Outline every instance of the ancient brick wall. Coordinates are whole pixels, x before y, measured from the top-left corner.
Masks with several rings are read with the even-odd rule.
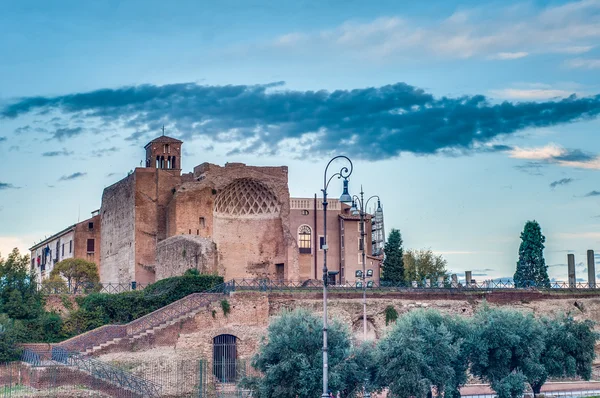
[[[273,277],[277,276],[277,264],[282,264],[278,271],[287,279],[298,279],[298,270],[297,249],[289,248],[295,244],[295,237],[289,231],[289,196],[286,167],[256,167],[230,163],[223,167],[205,163],[194,168],[194,181],[183,183],[177,190],[168,206],[167,216],[168,234],[172,236],[182,234],[188,234],[209,237],[215,242],[219,255],[219,273],[227,279],[233,278]],[[276,209],[269,207],[268,211],[262,212],[256,208],[238,215],[238,210],[245,206],[260,206],[265,196],[260,195],[256,197],[260,203],[255,203],[240,187],[254,192],[263,189],[266,195],[273,195],[273,201],[268,203],[275,205]],[[215,210],[215,203],[220,200],[223,204],[232,199],[238,206],[224,206],[222,211]]]
[[[192,235],[180,235],[170,237],[158,243],[156,250],[156,264],[155,271],[157,280],[169,277],[182,275],[187,269],[195,269],[203,273],[207,273],[211,274],[217,272],[217,256],[216,246],[212,240]]]
[[[136,168],[134,173],[135,179],[135,280],[140,283],[151,283],[155,281],[155,273],[154,269],[156,257],[156,244],[167,237],[166,216],[167,205],[173,196],[173,192],[180,182],[179,176],[164,170],[151,168]]]
[[[122,352],[128,352],[127,360],[137,361],[158,356],[169,359],[212,358],[213,338],[221,334],[230,334],[238,337],[238,359],[249,359],[258,348],[262,337],[266,336],[268,324],[284,310],[304,308],[318,316],[322,316],[323,303],[320,292],[289,294],[281,293],[237,292],[226,298],[230,305],[231,311],[226,317],[219,302],[215,302],[192,318],[171,326],[138,342],[135,347],[124,343],[119,347],[112,348],[113,354],[102,355],[103,359],[123,358]],[[368,334],[370,338],[382,338],[392,325],[386,325],[385,310],[386,306],[393,306],[400,315],[419,309],[432,308],[448,314],[471,317],[485,299],[490,306],[506,306],[525,312],[530,312],[537,316],[552,316],[569,312],[577,319],[589,319],[600,322],[600,298],[583,294],[548,294],[536,292],[518,292],[466,293],[434,290],[430,292],[401,292],[369,295],[367,303]],[[332,290],[328,304],[329,319],[340,321],[349,327],[356,339],[362,339],[362,295],[358,293],[337,293]]]
[[[100,272],[101,283],[129,283],[135,279],[135,174],[132,174],[122,180],[106,188],[103,193],[100,214],[101,218],[100,261],[102,265]]]

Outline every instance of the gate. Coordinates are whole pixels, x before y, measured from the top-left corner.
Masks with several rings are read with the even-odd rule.
[[[222,383],[233,383],[237,381],[236,359],[237,357],[237,339],[234,335],[224,334],[215,337],[213,340],[213,374],[218,381]]]

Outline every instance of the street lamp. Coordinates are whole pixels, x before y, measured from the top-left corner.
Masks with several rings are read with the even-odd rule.
[[[327,336],[327,290],[328,280],[327,257],[328,246],[327,245],[327,189],[331,181],[334,177],[343,178],[343,191],[339,200],[343,203],[349,203],[353,200],[348,191],[348,179],[353,170],[353,165],[350,159],[345,156],[341,155],[333,158],[328,162],[324,172],[324,182],[322,191],[323,195],[323,215],[324,219],[323,224],[324,231],[322,251],[323,249],[323,350],[323,389],[322,398],[328,397],[328,359]],[[349,169],[346,165],[340,169],[340,171],[327,178],[327,171],[332,162],[338,159],[343,159],[349,163]]]
[[[363,341],[366,341],[367,337],[366,295],[367,285],[366,280],[367,276],[372,276],[372,271],[371,269],[368,275],[366,268],[365,261],[366,252],[365,254],[365,220],[364,222],[365,214],[365,210],[370,200],[377,197],[377,212],[382,211],[379,196],[377,195],[370,196],[365,202],[363,189],[361,184],[360,198],[354,194],[352,201],[352,206],[350,210],[352,215],[360,215],[360,230],[361,234],[360,247],[362,251],[362,271],[361,275],[362,279],[363,297]]]

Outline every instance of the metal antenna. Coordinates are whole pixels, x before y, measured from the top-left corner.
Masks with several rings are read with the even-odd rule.
[[[164,137],[165,133],[165,128],[163,124],[162,129],[162,134]]]

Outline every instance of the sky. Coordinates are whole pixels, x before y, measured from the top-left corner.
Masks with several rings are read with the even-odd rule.
[[[333,0],[327,1],[157,1],[49,2],[45,1],[0,2],[0,147],[5,161],[0,171],[0,253],[6,255],[14,246],[23,251],[44,238],[88,216],[100,206],[102,190],[141,165],[144,144],[162,133],[184,140],[182,163],[184,173],[203,162],[288,166],[290,195],[309,198],[321,190],[325,166],[331,157],[345,154],[353,160],[350,192],[381,196],[386,229],[399,228],[406,249],[430,249],[445,257],[451,272],[471,271],[478,280],[513,276],[516,264],[521,232],[526,221],[538,220],[546,237],[545,257],[551,279],[567,280],[567,253],[575,253],[578,278],[585,280],[587,249],[600,250],[600,0],[515,2],[441,1],[418,2]],[[337,180],[328,188],[331,198],[342,192]]]

